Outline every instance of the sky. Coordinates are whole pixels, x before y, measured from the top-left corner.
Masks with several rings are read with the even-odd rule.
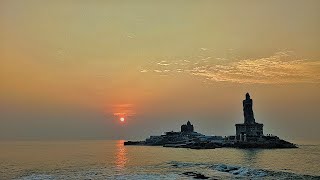
[[[143,139],[151,135],[159,135],[166,131],[179,131],[180,125],[190,120],[196,131],[208,135],[235,135],[235,124],[243,122],[242,101],[248,91],[254,103],[253,108],[256,121],[264,124],[264,133],[277,135],[288,140],[320,141],[320,0],[310,0],[255,1],[175,0],[153,1],[146,0],[72,1],[37,1],[1,0],[0,8],[0,139],[130,139],[134,140]],[[126,118],[124,122],[118,121],[122,117]]]

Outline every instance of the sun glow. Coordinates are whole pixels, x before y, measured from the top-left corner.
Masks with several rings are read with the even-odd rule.
[[[121,122],[124,122],[125,120],[124,116],[123,118],[122,116],[120,119]]]

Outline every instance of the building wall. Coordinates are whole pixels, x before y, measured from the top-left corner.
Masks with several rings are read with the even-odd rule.
[[[263,124],[259,124],[258,123],[254,124],[236,124],[236,134],[238,137],[241,133],[243,135],[246,134],[248,136],[259,136],[263,135]]]

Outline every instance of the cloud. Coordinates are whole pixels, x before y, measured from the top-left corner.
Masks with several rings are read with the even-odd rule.
[[[182,69],[177,69],[175,70],[179,73],[185,71]]]
[[[170,64],[166,61],[163,61],[156,63],[161,66],[169,66]]]
[[[201,59],[204,61],[205,61],[209,59],[211,59],[211,57],[209,56]]]
[[[134,110],[134,105],[132,104],[115,104],[117,105],[112,105],[112,111],[114,116],[121,117],[130,117],[136,115],[135,111]]]
[[[170,72],[170,76],[180,73],[187,73],[197,77],[202,81],[242,83],[257,84],[277,84],[300,83],[320,83],[320,61],[313,61],[296,57],[292,51],[280,51],[268,57],[250,58],[229,58],[206,56],[206,58],[201,57],[191,58],[184,60],[171,60],[170,63],[167,61],[163,61],[156,63],[152,66],[148,67],[149,71],[159,73]],[[163,65],[165,64],[172,64],[171,66]]]
[[[127,38],[131,39],[135,38],[135,35],[130,33],[131,34],[127,34]]]
[[[205,66],[201,66],[195,67],[189,71],[193,75],[204,78],[214,81],[225,82],[248,83],[273,84],[294,83],[320,83],[320,62],[316,61],[311,61],[303,59],[296,59],[292,56],[290,52],[279,52],[269,57],[260,58],[256,59],[246,59],[230,62],[226,64],[212,64]]]

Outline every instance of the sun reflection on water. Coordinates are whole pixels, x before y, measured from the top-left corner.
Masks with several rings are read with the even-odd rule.
[[[115,164],[117,169],[122,170],[124,169],[128,159],[127,156],[127,150],[125,146],[124,145],[124,140],[119,140],[118,142],[117,140],[116,149],[116,155]]]

